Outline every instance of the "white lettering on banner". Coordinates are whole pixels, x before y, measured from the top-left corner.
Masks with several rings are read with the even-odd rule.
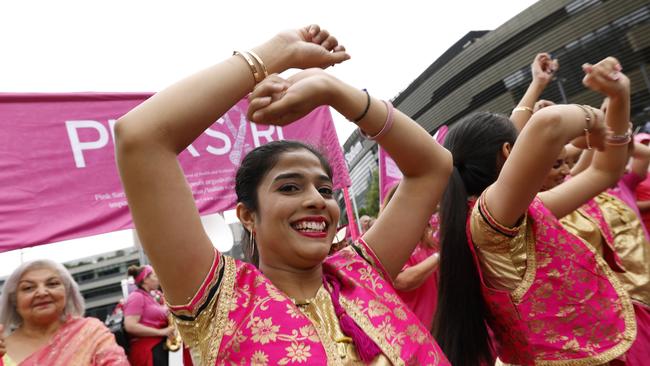
[[[236,131],[232,122],[226,113],[226,120],[227,126],[231,132],[233,136],[236,136],[235,141],[235,145],[233,151],[229,155],[229,159],[233,165],[238,166],[242,158],[243,152],[245,145],[245,139],[247,128],[248,122],[245,118],[245,114],[237,107],[234,109],[240,113],[240,120],[239,129]]]
[[[83,153],[84,150],[98,149],[104,147],[108,142],[108,133],[105,127],[100,122],[89,120],[80,120],[76,121],[66,121],[66,127],[75,162],[76,168],[84,168],[86,165]],[[80,142],[77,130],[81,128],[93,128],[98,132],[99,137],[96,141]]]
[[[214,155],[223,155],[229,152],[231,148],[231,142],[227,135],[221,132],[213,130],[209,128],[204,131],[209,136],[222,140],[224,146],[220,148],[216,148],[210,145],[207,146],[206,149],[208,152]]]
[[[100,149],[108,146],[109,139],[115,142],[114,129],[117,120],[112,119],[108,121],[108,127],[98,121],[88,120],[75,120],[65,121],[68,136],[74,159],[76,168],[86,168],[86,163],[83,151]],[[220,145],[207,145],[205,150],[212,155],[225,155],[229,153],[229,159],[233,165],[238,166],[246,150],[250,150],[250,144],[246,144],[245,140],[249,123],[245,118],[245,114],[241,113],[238,129],[236,128],[227,114],[216,122],[226,126],[231,135],[211,128],[205,130],[206,135],[219,141]],[[269,125],[267,129],[260,129],[255,123],[250,123],[252,135],[255,147],[271,141],[284,139],[282,127]],[[79,134],[79,129],[94,129],[98,134],[98,139],[90,141],[81,141]],[[192,157],[200,157],[201,153],[191,144],[186,148]]]
[[[195,149],[191,143],[186,149],[187,149],[190,154],[194,157],[196,157],[200,156],[199,152]]]
[[[277,134],[278,138],[283,135],[281,126],[277,126],[269,125],[267,130],[259,130],[257,124],[251,122],[251,131],[253,136],[254,142],[255,147],[258,147],[262,145],[260,138],[262,137],[266,139],[266,143],[273,141],[273,134],[277,129]]]

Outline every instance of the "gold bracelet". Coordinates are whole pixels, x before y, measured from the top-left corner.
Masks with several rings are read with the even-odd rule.
[[[527,111],[531,113],[532,114],[534,114],[534,110],[532,108],[525,106],[520,106],[522,107],[517,107],[513,109],[513,112],[523,111]]]
[[[254,80],[256,84],[262,81],[264,78],[263,74],[260,72],[254,62],[249,53],[245,52],[235,51],[234,50],[233,55],[241,56],[247,63],[253,74]]]
[[[268,77],[268,71],[264,63],[260,57],[253,51],[252,50],[247,52],[254,57],[257,62],[261,67],[263,72],[264,78]]]
[[[586,126],[584,129],[585,137],[587,148],[589,150],[593,149],[592,148],[590,141],[590,131],[592,126],[590,122],[591,122],[592,117],[592,112],[588,110],[586,106],[575,104],[575,106],[579,107],[583,112],[585,116],[585,120]],[[594,117],[596,115],[594,114],[593,114]]]

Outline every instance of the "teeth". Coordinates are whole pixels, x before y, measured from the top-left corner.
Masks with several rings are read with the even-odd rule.
[[[324,231],[326,227],[326,223],[324,222],[301,221],[293,225],[294,228],[298,230],[307,231]]]

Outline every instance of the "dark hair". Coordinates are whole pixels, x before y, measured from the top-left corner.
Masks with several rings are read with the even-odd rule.
[[[486,305],[482,296],[480,280],[466,235],[466,222],[468,214],[468,197],[478,196],[495,181],[505,161],[499,153],[504,143],[514,144],[517,134],[515,127],[507,117],[491,113],[477,113],[467,117],[450,128],[443,145],[453,154],[454,168],[440,204],[440,218],[441,254],[438,301],[433,330],[434,336],[451,363],[456,366],[478,365],[483,362],[493,364],[493,357],[485,320],[487,313]]]
[[[255,148],[246,155],[236,173],[235,188],[238,203],[242,203],[250,210],[256,212],[259,207],[259,198],[257,195],[257,189],[266,175],[277,163],[280,157],[283,153],[303,149],[308,151],[315,155],[319,160],[327,175],[332,179],[332,173],[330,165],[327,159],[315,148],[299,141],[284,140],[282,141],[273,141]],[[257,267],[259,264],[259,257],[258,250],[249,239],[250,233],[245,227],[242,237],[242,248],[246,259]],[[253,253],[251,257],[251,249]]]
[[[127,274],[135,279],[142,271],[145,267],[145,266],[130,265],[127,270]],[[142,283],[136,283],[137,287],[142,288]]]

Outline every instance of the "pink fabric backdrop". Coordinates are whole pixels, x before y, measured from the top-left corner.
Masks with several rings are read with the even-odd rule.
[[[380,146],[378,148],[379,174],[379,203],[382,204],[389,190],[402,179],[403,175],[389,154]]]
[[[382,204],[389,190],[402,179],[403,175],[393,160],[387,152],[379,146],[378,148],[379,182],[379,203]],[[433,137],[441,146],[444,142],[445,137],[448,131],[448,125],[442,125],[435,133]]]
[[[152,94],[83,93],[61,94],[0,94],[0,225],[0,252],[74,238],[131,228],[132,223],[115,164],[113,127],[116,119],[148,98]],[[305,141],[322,150],[329,157],[334,173],[335,188],[349,187],[350,181],[329,109],[322,106],[299,121],[282,128],[249,123],[245,117],[248,101],[242,100],[208,129],[189,147],[179,157],[201,214],[220,212],[233,207],[236,199],[234,191],[234,175],[243,156],[255,147],[273,140],[290,139]]]

